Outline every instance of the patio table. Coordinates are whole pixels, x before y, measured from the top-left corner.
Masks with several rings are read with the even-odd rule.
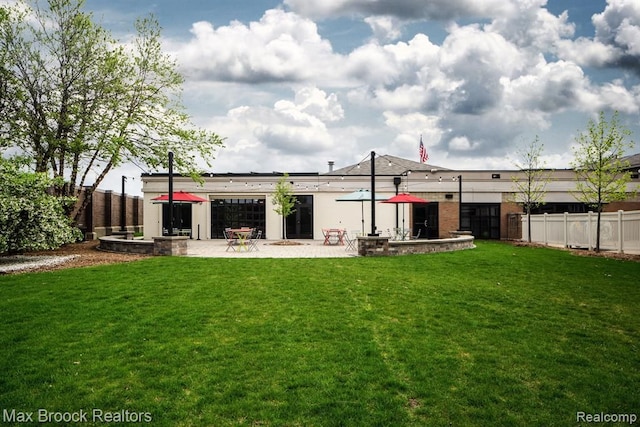
[[[324,245],[344,245],[344,234],[345,230],[334,228],[329,229],[324,229],[322,230],[324,237]]]
[[[242,250],[243,248],[247,251],[249,251],[249,246],[247,245],[247,241],[250,237],[254,229],[248,228],[241,228],[239,229],[232,229],[230,230],[233,236],[237,238],[238,246],[238,250]]]

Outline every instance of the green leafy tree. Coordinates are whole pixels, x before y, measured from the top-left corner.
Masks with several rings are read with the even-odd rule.
[[[65,213],[65,208],[75,202],[73,198],[54,196],[47,191],[56,183],[43,172],[34,173],[26,170],[27,160],[16,158],[10,160],[0,158],[0,231],[0,253],[12,253],[36,250],[45,250],[54,249],[82,238],[81,231],[72,226],[68,217]]]
[[[283,239],[287,240],[286,231],[286,218],[295,211],[294,207],[297,200],[293,193],[293,189],[288,179],[289,175],[285,173],[280,179],[276,185],[272,198],[272,204],[275,206],[274,211],[283,217]]]
[[[222,140],[217,134],[194,128],[180,101],[183,78],[178,72],[175,61],[161,51],[160,26],[154,18],[139,19],[135,25],[137,36],[129,43],[119,43],[102,27],[94,22],[91,14],[83,12],[84,0],[20,0],[15,6],[0,5],[0,56],[3,60],[0,70],[4,79],[0,87],[0,104],[4,117],[0,127],[0,147],[15,149],[30,157],[37,172],[46,172],[56,178],[56,194],[63,196],[78,196],[82,188],[91,180],[91,191],[95,190],[112,168],[129,161],[141,164],[152,170],[167,166],[169,150],[175,152],[174,165],[178,172],[199,178],[198,159],[210,167],[216,149],[222,146]],[[76,220],[84,206],[77,206],[69,215]]]
[[[633,148],[633,142],[627,139],[632,133],[620,124],[616,111],[608,121],[604,112],[600,112],[598,121],[589,120],[586,132],[581,132],[576,138],[577,144],[574,149],[574,158],[572,165],[577,175],[576,188],[573,194],[576,199],[586,204],[597,212],[596,243],[595,251],[599,253],[601,232],[600,228],[601,214],[605,204],[626,199],[629,195],[627,185],[631,180],[631,174],[628,170],[630,166],[628,162],[622,160],[626,150]]]
[[[528,228],[528,241],[531,242],[531,211],[537,207],[543,204],[546,194],[546,188],[551,178],[551,171],[548,170],[541,158],[544,149],[544,145],[540,143],[537,135],[534,140],[525,148],[518,150],[518,158],[515,162],[515,165],[522,174],[512,177],[514,188],[513,201],[521,205],[528,218],[527,224]]]

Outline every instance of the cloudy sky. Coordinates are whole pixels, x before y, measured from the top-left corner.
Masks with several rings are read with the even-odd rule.
[[[125,38],[136,18],[153,13],[162,25],[165,51],[175,56],[186,81],[183,100],[195,123],[226,138],[226,147],[218,152],[213,172],[326,171],[329,159],[339,168],[362,160],[371,151],[417,160],[420,135],[428,149],[430,164],[456,169],[514,168],[515,151],[538,136],[545,147],[545,157],[548,167],[568,168],[575,136],[599,110],[620,112],[623,123],[634,132],[634,141],[640,134],[640,2],[636,0],[242,0],[227,1],[191,0],[181,1],[86,0],[86,8],[119,38]],[[116,171],[103,187],[119,189],[120,171]],[[129,168],[126,174],[139,175],[140,169]]]

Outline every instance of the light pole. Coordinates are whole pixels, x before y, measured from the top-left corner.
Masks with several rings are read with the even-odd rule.
[[[371,151],[371,231],[370,236],[377,236],[376,230],[375,219],[375,151]]]
[[[170,151],[168,154],[168,169],[169,177],[168,188],[169,192],[168,197],[169,221],[169,226],[168,235],[173,236],[174,223],[173,214],[173,160],[174,154]]]
[[[395,186],[395,195],[399,195],[399,185],[401,184],[402,180],[401,176],[397,176],[393,178],[393,182]],[[397,230],[398,226],[398,215],[399,217],[398,208],[398,204],[396,204],[395,209],[395,227]]]
[[[121,233],[126,231],[126,200],[125,185],[127,177],[123,175],[122,178],[121,204],[120,215],[120,229]]]
[[[460,175],[456,178],[458,178],[458,182],[459,202],[459,225],[458,230],[462,232],[462,175]]]

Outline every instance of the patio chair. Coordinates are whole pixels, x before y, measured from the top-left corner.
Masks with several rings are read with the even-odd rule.
[[[258,245],[258,243],[261,238],[262,234],[262,230],[258,230],[256,234],[252,233],[252,237],[249,240],[248,245],[249,243],[248,249],[249,251],[254,250],[258,251],[259,250]]]
[[[352,250],[356,250],[356,249],[355,245],[357,241],[356,237],[351,238],[346,230],[343,233],[343,239],[346,244],[345,251]]]
[[[230,248],[234,251],[236,251],[235,245],[237,242],[237,240],[233,235],[230,228],[226,228],[224,229],[223,230],[223,234],[227,243],[227,247],[225,251],[228,251]]]
[[[418,233],[414,236],[411,237],[411,239],[419,239],[422,229],[418,229]]]

